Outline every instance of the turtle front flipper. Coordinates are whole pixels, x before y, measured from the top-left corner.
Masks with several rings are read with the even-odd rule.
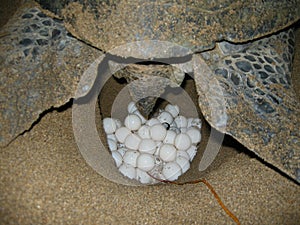
[[[232,136],[237,140],[264,160],[273,165],[300,183],[300,148],[299,144],[300,136],[299,132],[300,118],[300,105],[296,95],[291,85],[291,70],[294,48],[294,37],[293,30],[288,30],[266,38],[240,45],[231,44],[227,42],[219,43],[213,51],[204,53],[202,55],[212,71],[212,75],[218,82],[223,92],[223,98],[227,116],[226,133]],[[219,128],[210,117],[211,110],[199,99],[200,106],[205,116],[214,128]],[[198,92],[201,92],[201,84],[197,84]],[[204,76],[200,74],[196,76]]]
[[[118,78],[125,78],[128,83],[128,89],[133,101],[137,103],[137,107],[141,114],[147,118],[153,110],[157,100],[165,91],[167,87],[173,87],[177,86],[181,84],[184,78],[184,72],[176,68],[169,65],[159,64],[152,64],[148,65],[140,64],[130,64],[122,70],[120,70],[113,75]]]

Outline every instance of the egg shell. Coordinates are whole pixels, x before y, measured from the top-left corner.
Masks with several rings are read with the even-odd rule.
[[[190,137],[193,144],[198,144],[201,140],[201,134],[199,129],[195,127],[192,127],[188,128],[188,129],[186,133]]]
[[[107,139],[107,143],[110,150],[111,151],[116,151],[117,149],[117,142],[116,141],[111,139]]]
[[[126,152],[123,157],[123,161],[127,164],[132,166],[135,167],[137,166],[137,158],[138,158],[140,154],[138,151],[134,151],[130,150]]]
[[[121,127],[117,129],[115,133],[117,139],[120,143],[124,143],[126,138],[130,133],[131,135],[131,131],[126,127]]]
[[[117,126],[115,120],[111,118],[104,118],[103,121],[103,127],[106,134],[111,134],[115,132],[117,128]]]
[[[166,111],[170,113],[173,117],[174,118],[178,116],[179,112],[179,107],[176,105],[168,104],[165,108]]]
[[[178,116],[174,119],[174,120],[178,128],[187,127],[187,121],[186,117],[185,117],[181,115],[180,115]]]
[[[120,166],[122,163],[123,159],[121,155],[118,151],[114,151],[110,154],[112,154],[112,158],[113,158],[115,162],[117,167],[121,167]]]
[[[153,169],[155,165],[155,163],[153,155],[145,153],[141,153],[143,154],[140,154],[137,160],[137,167],[142,170],[147,172]]]
[[[155,141],[154,141],[151,139],[142,139],[139,145],[138,150],[141,152],[145,153],[154,154],[156,150],[156,145]]]
[[[125,119],[124,123],[126,127],[130,130],[134,131],[139,129],[141,126],[142,122],[139,116],[138,116],[134,114],[129,114],[131,115],[128,115]]]
[[[141,141],[141,138],[137,135],[132,133],[128,135],[125,140],[125,144],[126,148],[133,150],[137,150]]]
[[[167,144],[171,144],[173,145],[175,141],[176,136],[176,132],[172,130],[167,130],[166,136],[164,140],[163,139],[163,143]]]
[[[150,128],[151,127],[156,124],[161,124],[159,120],[156,118],[152,118],[146,122],[146,126],[147,124]]]
[[[173,121],[174,119],[172,115],[171,113],[170,115],[170,113],[166,111],[162,111],[157,118],[160,122],[161,123],[166,123],[170,125]]]
[[[197,152],[197,147],[194,145],[193,145],[188,149],[185,151],[188,153],[190,161],[192,161],[195,156]]]
[[[165,180],[174,181],[178,179],[178,178],[182,173],[181,168],[178,163],[174,162],[168,162],[168,164],[167,162],[163,168],[162,172],[163,176],[167,179]]]
[[[192,143],[190,138],[187,134],[183,133],[180,133],[179,135],[178,133],[175,139],[175,147],[179,150],[186,150],[190,147]]]
[[[170,162],[175,160],[176,159],[177,151],[175,147],[174,146],[174,145],[169,144],[165,144],[161,146],[159,150],[159,155],[162,160],[166,162]]]
[[[165,127],[161,124],[156,124],[150,127],[150,136],[153,140],[158,141],[163,141],[166,135],[167,131]]]
[[[181,168],[182,174],[183,174],[190,168],[190,164],[189,160],[184,157],[179,156],[179,157],[176,158],[176,163],[178,163],[178,164]]]
[[[127,107],[127,110],[129,114],[130,114],[137,110],[137,109],[136,105],[133,101],[129,103]]]
[[[136,170],[135,168],[131,166],[126,164],[127,163],[122,163],[119,168],[119,171],[125,176],[131,179],[134,179],[136,176]]]
[[[150,138],[150,127],[148,125],[144,125],[140,127],[138,131],[138,135],[143,139],[147,139]]]

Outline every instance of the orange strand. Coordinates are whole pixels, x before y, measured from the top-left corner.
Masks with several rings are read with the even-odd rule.
[[[204,183],[214,196],[217,201],[222,208],[226,213],[236,224],[240,225],[240,221],[238,219],[224,204],[221,199],[212,186],[207,180],[203,178],[203,179],[196,180],[192,181],[182,182],[182,183],[171,181],[160,179],[153,176],[149,173],[147,174],[152,177],[154,179],[159,181],[163,183],[167,183],[171,184],[180,185],[191,184]]]

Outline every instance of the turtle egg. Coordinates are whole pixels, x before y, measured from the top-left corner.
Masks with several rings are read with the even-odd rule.
[[[153,140],[158,141],[163,141],[166,135],[167,131],[165,127],[161,124],[156,124],[151,127],[150,128],[150,135]]]
[[[106,134],[111,134],[115,132],[117,128],[117,125],[114,119],[110,118],[104,118],[103,121],[103,127]]]
[[[176,159],[176,163],[179,164],[180,168],[181,166],[182,173],[184,173],[190,168],[190,164],[189,160],[184,157],[177,157]]]
[[[139,155],[140,155],[138,151],[127,151],[123,157],[123,161],[129,165],[134,166],[132,167],[136,167],[137,165],[137,159]]]
[[[117,129],[121,127],[122,125],[121,121],[118,119],[114,119],[115,123],[116,123]]]
[[[116,141],[111,139],[107,139],[107,143],[110,150],[113,151],[117,150],[117,142]]]
[[[109,139],[113,140],[117,142],[117,138],[116,138],[115,134],[109,134],[105,137],[108,139]]]
[[[187,131],[186,134],[188,134],[191,139],[192,143],[195,144],[199,143],[201,140],[201,134],[199,130],[200,129],[198,129],[194,127],[190,127]]]
[[[174,161],[176,158],[177,152],[176,148],[173,145],[169,144],[165,144],[161,146],[159,151],[159,155],[162,160],[166,162]]]
[[[180,133],[179,135],[178,133],[175,139],[175,142],[174,142],[177,149],[180,150],[186,150],[190,147],[192,143],[190,138],[187,134],[183,133]]]
[[[119,168],[119,171],[125,176],[131,178],[129,179],[134,179],[136,176],[136,170],[135,168],[131,166],[126,164],[127,163],[123,163]]]
[[[166,180],[173,181],[177,180],[180,175],[182,174],[181,169],[181,167],[177,164],[179,163],[173,162],[168,162],[168,164],[167,162],[163,168],[162,173],[166,179]]]
[[[137,135],[132,133],[128,135],[125,140],[125,145],[128,149],[137,150],[141,141],[141,138]]]
[[[129,149],[127,149],[123,147],[122,148],[118,148],[117,150],[120,154],[122,157],[123,157],[128,150]]]
[[[176,136],[176,132],[172,130],[168,130],[166,134],[166,136],[164,140],[163,141],[164,143],[169,144],[174,144]]]
[[[188,153],[186,152],[188,151],[183,151],[179,150],[181,151],[177,151],[177,159],[179,157],[183,157],[187,159],[188,160],[190,160],[190,157]]]
[[[115,134],[117,139],[120,143],[124,143],[126,138],[130,133],[131,135],[131,131],[126,127],[120,127],[120,128],[116,130]]]
[[[120,167],[121,163],[122,165],[122,160],[123,160],[121,155],[118,151],[114,151],[110,154],[112,154],[112,158],[113,158],[115,162],[117,167]]]
[[[135,115],[136,115],[141,119],[141,123],[144,124],[145,124],[147,120],[146,121],[145,117],[137,110],[132,113]]]
[[[154,141],[151,139],[142,139],[139,145],[139,148],[138,148],[140,152],[146,152],[144,153],[154,154],[156,150],[156,145],[155,141]]]
[[[160,121],[156,118],[152,118],[146,122],[146,125],[150,126],[150,127],[157,124],[160,124]]]
[[[170,113],[166,111],[162,111],[158,117],[157,118],[161,123],[165,123],[170,124],[172,123],[174,118],[173,117],[171,113],[170,115]]]
[[[185,151],[188,153],[190,161],[192,161],[195,156],[197,152],[197,147],[194,145],[193,145],[187,150]]]
[[[153,179],[144,171],[138,168],[136,168],[136,179],[143,184],[147,184],[152,183],[152,181]]]
[[[165,107],[165,110],[171,114],[174,118],[178,116],[179,112],[179,107],[177,105],[173,105],[169,104]]]
[[[148,172],[149,171],[153,169],[155,165],[154,157],[151,154],[143,153],[141,154],[140,155],[137,160],[137,167],[144,171]]]
[[[133,101],[128,104],[127,109],[128,113],[130,114],[137,110],[137,108],[134,102]]]
[[[139,116],[138,116],[134,114],[129,114],[131,115],[128,115],[125,119],[124,123],[127,128],[134,131],[134,130],[138,130],[141,126],[142,122]]]
[[[187,121],[186,117],[180,115],[178,116],[174,119],[174,120],[178,128],[187,127]]]
[[[151,138],[150,137],[150,127],[146,125],[144,125],[140,127],[138,131],[138,135],[143,139]]]

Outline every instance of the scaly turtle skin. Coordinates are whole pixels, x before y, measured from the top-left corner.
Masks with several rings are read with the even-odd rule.
[[[53,12],[45,11],[46,14],[63,19],[65,28],[79,39],[105,52],[109,51],[118,46],[137,41],[158,40],[177,44],[186,48],[189,52],[177,51],[171,48],[166,51],[160,51],[160,47],[149,49],[133,48],[115,52],[116,56],[125,58],[132,57],[143,60],[151,60],[153,55],[157,58],[184,57],[188,54],[194,54],[192,62],[196,55],[201,59],[199,64],[192,66],[187,66],[184,72],[194,72],[194,78],[199,96],[199,105],[205,118],[211,126],[222,132],[230,135],[256,154],[294,179],[300,182],[299,141],[299,104],[291,86],[291,66],[293,53],[294,37],[293,30],[287,28],[299,19],[299,1],[235,1],[229,0],[207,1],[126,1],[117,0],[107,1],[98,1],[81,0],[77,1],[38,1],[43,7]],[[115,76],[124,77],[130,82],[136,79],[141,81],[145,86],[133,86],[131,94],[139,100],[139,93],[143,92],[143,88],[155,86],[154,82],[149,78],[155,76],[163,76],[168,77],[180,84],[184,78],[184,74],[175,72],[171,66],[161,65],[151,65],[131,64],[122,73]],[[140,106],[148,113],[152,109],[153,99]],[[226,107],[212,112],[211,104],[217,109],[220,102]],[[160,84],[157,88],[162,92],[167,84]],[[213,88],[214,83],[208,83],[213,79],[221,89]],[[140,49],[147,51],[147,58]]]

